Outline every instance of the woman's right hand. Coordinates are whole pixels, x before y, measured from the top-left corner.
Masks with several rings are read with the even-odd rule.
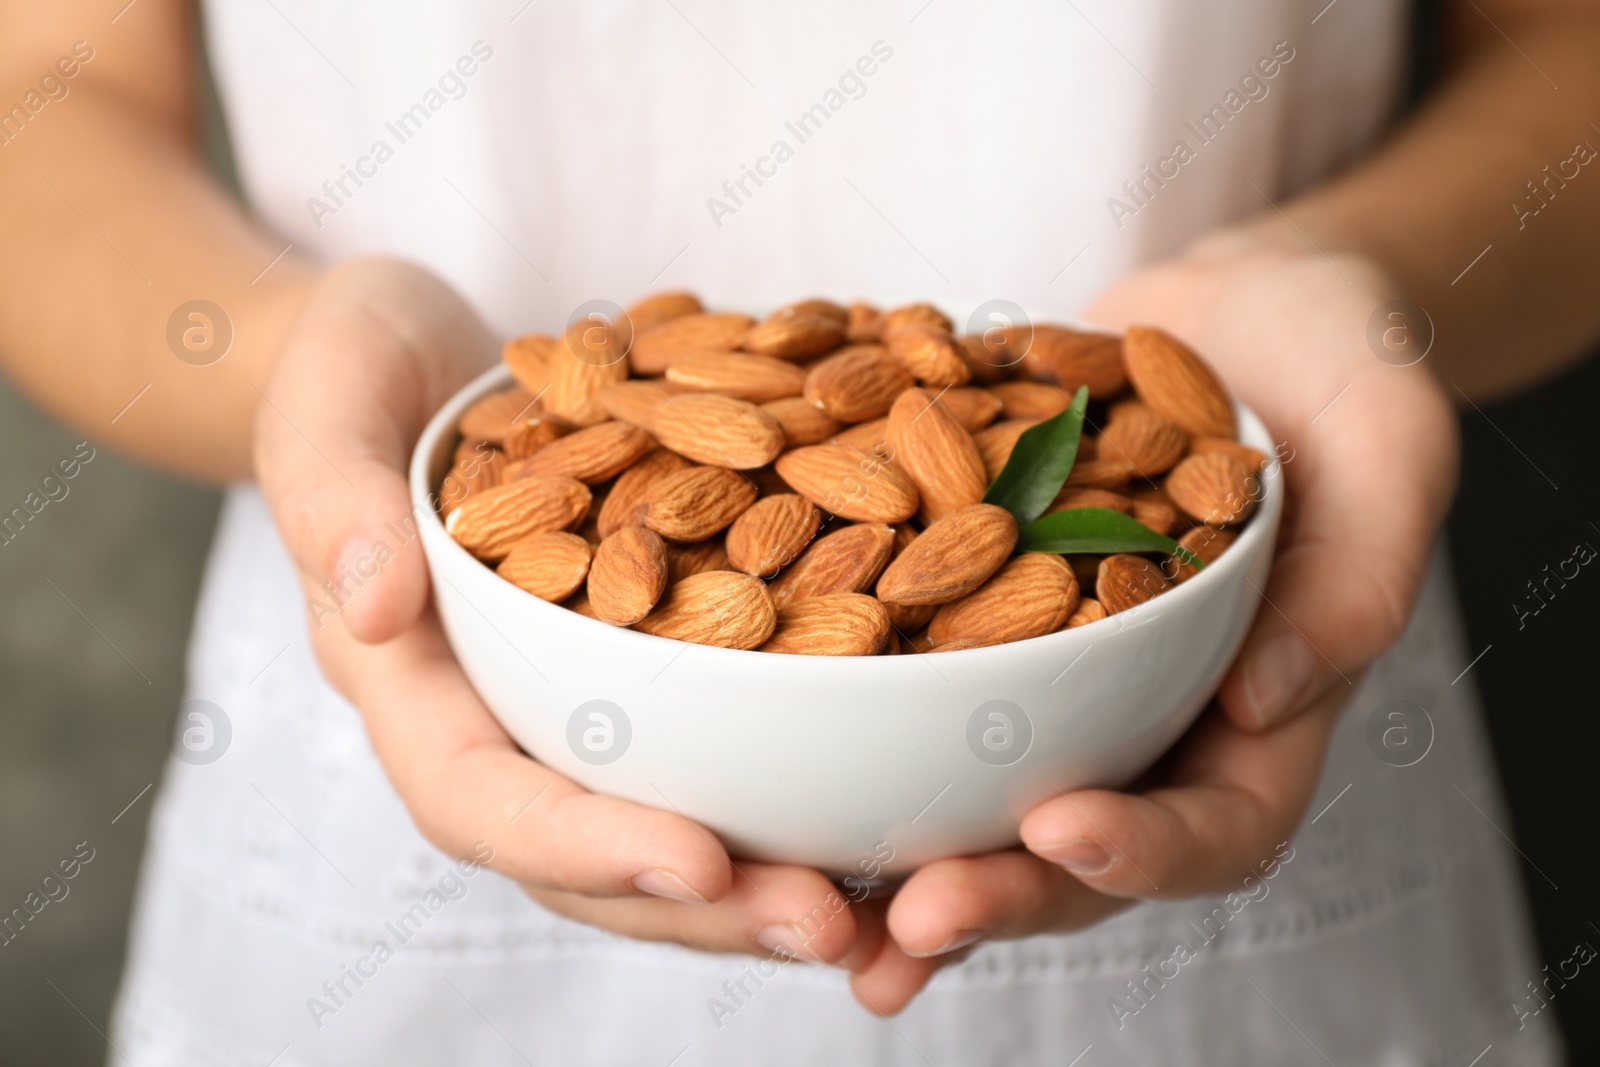
[[[389,259],[365,258],[343,263],[324,274],[277,360],[257,413],[254,454],[257,477],[299,571],[308,604],[329,599],[325,587],[384,542],[394,554],[342,604],[335,618],[307,611],[315,653],[327,678],[362,714],[378,757],[420,831],[445,853],[462,859],[492,848],[491,868],[520,882],[533,897],[559,914],[627,936],[722,952],[780,953],[846,965],[875,954],[882,921],[861,923],[826,876],[802,867],[733,863],[711,832],[679,815],[590,792],[525,755],[492,716],[461,672],[431,604],[426,566],[417,538],[398,546],[392,533],[412,517],[404,470],[426,420],[463,384],[497,358],[498,346],[473,310],[444,282],[417,267]]]

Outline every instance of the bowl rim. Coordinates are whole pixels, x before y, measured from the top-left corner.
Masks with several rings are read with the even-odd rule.
[[[1168,592],[1139,606],[1156,617],[1212,594],[1232,572],[1247,570],[1273,537],[1283,502],[1282,466],[1263,421],[1237,398],[1232,399],[1243,439],[1247,434],[1264,442],[1269,464],[1258,475],[1264,490],[1253,517],[1234,543],[1218,560]],[[444,549],[452,558],[494,574],[494,569],[473,557],[449,535],[433,503],[435,496],[429,484],[430,458],[441,438],[456,432],[458,419],[467,406],[511,380],[510,368],[498,362],[460,387],[427,422],[414,448],[407,471],[412,510],[420,524],[429,524],[435,536],[427,540],[445,542]],[[520,590],[532,612],[559,612],[563,618],[594,629],[639,650],[693,647],[703,654],[751,663],[751,657],[770,657],[781,654],[690,643],[611,625]],[[1130,613],[1124,612],[1072,629],[1064,629],[1020,641],[940,653],[941,657],[964,657],[962,665],[979,666],[979,657],[990,657],[997,666],[1023,648],[1044,652],[1057,647],[1065,651],[1078,642],[1090,642],[1126,625]],[[899,656],[803,656],[823,671],[823,664],[855,664],[882,660],[888,672]],[[430,581],[437,587],[430,562]]]

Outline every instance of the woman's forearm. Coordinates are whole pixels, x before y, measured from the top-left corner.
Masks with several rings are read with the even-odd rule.
[[[1582,355],[1600,332],[1600,179],[1600,112],[1600,17],[1553,13],[1516,23],[1500,22],[1515,45],[1487,26],[1433,97],[1381,149],[1353,170],[1283,207],[1287,219],[1270,210],[1244,232],[1280,247],[1363,254],[1377,261],[1431,318],[1438,334],[1427,361],[1441,377],[1475,399],[1505,394],[1550,376]]]
[[[293,250],[273,264],[286,244],[252,223],[234,200],[206,174],[180,103],[188,88],[168,82],[153,99],[128,90],[122,80],[132,71],[142,74],[165,67],[175,57],[117,54],[107,45],[69,82],[67,95],[36,114],[0,147],[0,151],[0,368],[43,407],[83,432],[166,468],[212,481],[249,477],[251,426],[269,365],[307,294],[313,271]],[[37,88],[27,55],[8,50],[0,76],[0,98],[6,105]],[[192,317],[179,308],[195,300],[209,301],[223,312]],[[32,64],[47,70],[56,57],[41,52]],[[214,362],[220,340],[231,329],[227,354]],[[188,81],[186,73],[149,76]]]

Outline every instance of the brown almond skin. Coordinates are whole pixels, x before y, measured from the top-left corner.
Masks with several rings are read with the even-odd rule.
[[[1007,643],[1051,633],[1063,627],[1079,602],[1079,586],[1073,571],[1060,556],[1028,551],[1011,560],[979,588],[963,598],[940,607],[927,631],[936,648],[943,648],[953,642]]]
[[[636,337],[663,323],[687,316],[702,313],[704,309],[700,300],[695,294],[679,291],[670,291],[646,296],[627,308],[627,318],[631,326],[632,337]]]
[[[597,531],[604,538],[627,526],[641,525],[640,505],[644,503],[652,486],[663,477],[691,467],[690,462],[677,454],[662,448],[656,448],[645,455],[620,475],[605,498],[598,512]]]
[[[1096,622],[1108,617],[1104,607],[1095,599],[1086,597],[1079,600],[1078,606],[1066,623],[1064,629],[1070,629]]]
[[[846,307],[824,298],[809,298],[785,306],[777,310],[773,314],[810,314],[833,319],[842,325],[848,324],[849,312]]]
[[[1033,379],[1054,382],[1070,396],[1081,386],[1087,386],[1091,400],[1113,397],[1127,386],[1127,375],[1122,353],[1122,338],[1115,335],[1080,331],[1058,326],[1039,324],[1031,327],[1031,337],[1020,365],[1024,374]]]
[[[591,491],[579,481],[567,478],[527,477],[475,493],[451,512],[444,525],[453,538],[476,557],[493,562],[503,559],[517,542],[539,533],[570,529],[580,524],[587,513],[592,499]]]
[[[1134,326],[1129,328],[1124,336],[1123,353],[1129,379],[1139,396],[1149,407],[1193,436],[1237,438],[1237,425],[1231,401],[1215,371],[1191,348],[1167,332],[1153,327]]]
[[[888,421],[886,416],[853,426],[838,433],[825,443],[849,446],[882,457],[888,457]]]
[[[772,578],[799,555],[816,535],[821,523],[821,515],[813,504],[797,494],[785,493],[761,498],[740,515],[729,528],[726,539],[727,554],[732,568],[761,578]]]
[[[595,399],[598,393],[609,386],[626,381],[630,372],[626,347],[610,327],[589,323],[579,323],[569,329],[562,340],[552,347],[548,359],[550,383],[541,400],[546,410],[579,427],[595,425],[610,418]]]
[[[513,461],[526,459],[571,431],[573,426],[558,418],[535,415],[518,418],[509,427],[502,441],[501,447],[507,459]]]
[[[871,305],[863,302],[853,303],[847,310],[846,337],[849,344],[877,343],[881,336],[883,321],[882,311]]]
[[[1072,396],[1055,385],[1032,381],[1010,381],[994,384],[986,388],[1002,402],[1002,417],[1006,419],[1026,419],[1040,421],[1054,417],[1070,406]]]
[[[695,543],[667,543],[667,551],[669,584],[678,582],[693,575],[710,571],[732,570],[723,538],[718,537]]]
[[[872,588],[889,561],[895,538],[893,529],[883,524],[850,525],[816,539],[770,586],[774,602],[780,607],[792,601],[834,592],[863,592]]]
[[[1123,460],[1133,466],[1140,476],[1148,478],[1168,471],[1183,457],[1188,447],[1188,438],[1180,427],[1152,411],[1131,411],[1110,421],[1099,436],[1098,453],[1102,458]]]
[[[665,592],[669,572],[666,546],[657,533],[640,527],[626,527],[607,537],[596,550],[589,572],[587,586],[589,605],[595,618],[616,626],[630,626],[647,616]]]
[[[801,396],[784,398],[761,404],[762,409],[775,418],[783,431],[787,447],[799,447],[823,442],[844,428],[842,423]]]
[[[942,312],[932,305],[924,303],[917,303],[893,308],[882,316],[882,334],[886,336],[890,332],[909,325],[919,325],[930,326],[951,333],[954,327],[950,319]]]
[[[973,592],[998,571],[1015,549],[1019,527],[1010,512],[994,505],[980,503],[952,512],[932,524],[894,559],[877,583],[877,597],[888,603],[907,605],[935,605],[949,603]]]
[[[1065,488],[1079,488],[1118,489],[1128,484],[1136,473],[1132,465],[1117,459],[1097,459],[1076,461],[1065,484]]]
[[[772,462],[785,447],[785,436],[779,423],[771,414],[746,401],[708,393],[692,393],[668,398],[652,410],[649,429],[664,447],[705,465],[741,470],[753,469]]]
[[[892,463],[866,452],[846,446],[825,444],[792,450],[779,457],[775,465],[778,473],[790,487],[826,511],[847,519],[864,522],[892,523],[905,521],[918,512],[920,497],[916,486],[909,476]]]
[[[975,387],[961,387],[942,391],[937,398],[937,403],[944,408],[970,433],[975,433],[991,424],[999,415],[1003,406],[997,397],[987,390]]]
[[[833,317],[781,309],[750,330],[742,345],[745,350],[766,355],[790,359],[801,359],[830,351],[845,341],[845,323]]]
[[[577,431],[552,442],[518,464],[515,477],[536,475],[572,477],[591,486],[611,480],[630,467],[654,447],[654,442],[645,431],[629,423],[612,420]]]
[[[766,652],[807,655],[850,656],[872,656],[882,652],[890,637],[890,622],[884,606],[872,597],[854,593],[833,593],[792,602],[778,610],[776,627],[772,636],[759,650]]]
[[[676,361],[666,372],[666,379],[687,391],[717,393],[760,404],[773,400],[801,395],[808,375],[795,365],[773,357],[740,352],[719,353],[709,352],[688,355]]]
[[[1261,488],[1259,480],[1251,470],[1230,455],[1219,452],[1189,456],[1179,463],[1166,478],[1163,487],[1170,498],[1186,513],[1197,521],[1213,525],[1230,525],[1242,522],[1252,513],[1258,501]]]
[[[1178,509],[1173,504],[1159,499],[1147,498],[1142,499],[1136,498],[1131,503],[1130,515],[1138,522],[1157,533],[1168,537],[1176,527],[1179,519]]]
[[[568,598],[582,585],[589,572],[592,550],[588,542],[576,534],[564,532],[550,532],[532,536],[517,543],[496,568],[496,572],[511,583],[541,599],[558,603]]]
[[[758,648],[768,640],[776,626],[776,611],[765,584],[758,578],[732,571],[709,571],[691,576],[669,586],[663,599],[651,613],[634,625],[634,629],[658,636],[700,644],[745,650]]]
[[[481,398],[469,406],[462,414],[459,425],[460,434],[467,439],[488,441],[498,446],[502,443],[516,418],[538,413],[539,409],[533,405],[534,396],[519,385]]]
[[[1124,495],[1103,489],[1073,487],[1062,489],[1045,513],[1052,513],[1064,510],[1087,508],[1097,508],[1115,511],[1124,514],[1132,514],[1134,502]]]
[[[1118,554],[1105,557],[1099,564],[1096,583],[1096,597],[1108,614],[1116,614],[1130,609],[1170,590],[1172,586],[1155,563],[1140,556]]]
[[[1205,526],[1200,526],[1190,530],[1178,539],[1178,543],[1208,566],[1219,558],[1233,544],[1237,537],[1235,531]],[[1174,556],[1170,556],[1162,563],[1162,571],[1165,576],[1178,583],[1187,581],[1199,572],[1193,565],[1179,560]]]
[[[906,391],[895,402],[889,414],[889,436],[895,462],[915,483],[921,499],[920,513],[925,522],[933,523],[950,513],[977,503],[982,499],[988,485],[983,458],[971,436],[947,410],[933,402],[933,394],[919,389]]]
[[[897,633],[905,635],[913,634],[925,628],[937,612],[939,605],[935,604],[919,605],[885,603],[891,625]]]
[[[596,394],[595,401],[610,418],[647,429],[651,410],[667,398],[687,391],[664,379],[652,378],[646,379],[636,378],[609,386]]]
[[[814,405],[841,422],[856,423],[878,418],[886,414],[895,398],[914,384],[912,375],[880,345],[852,345],[835,352],[813,366],[805,379],[804,397]]]
[[[929,325],[913,324],[885,331],[884,340],[891,357],[901,364],[918,382],[935,387],[966,385],[972,376],[966,362],[957,352],[955,342],[949,330]]]
[[[1037,419],[1008,419],[985,428],[974,435],[974,440],[984,461],[986,479],[992,483],[1002,471],[1021,434],[1041,422]],[[1080,453],[1079,459],[1085,458]]]
[[[1200,454],[1210,452],[1219,452],[1232,456],[1248,468],[1258,473],[1264,471],[1269,464],[1271,458],[1259,450],[1230,439],[1211,437],[1196,437],[1189,442],[1189,450],[1191,454]]]
[[[486,442],[463,442],[457,450],[454,464],[441,483],[438,497],[441,515],[445,518],[470,495],[501,483],[506,463],[504,455]]]
[[[529,334],[507,340],[502,349],[502,359],[519,385],[532,396],[540,395],[550,383],[549,358],[551,351],[558,342],[555,338],[541,334]]]
[[[1099,556],[1087,554],[1069,554],[1063,557],[1073,570],[1078,580],[1081,594],[1087,596],[1093,596],[1098,575]]]
[[[647,329],[637,328],[629,356],[634,372],[644,377],[663,374],[677,359],[694,352],[709,351],[729,351],[739,348],[755,324],[754,320],[745,315],[722,313],[699,313],[679,316]]]
[[[692,467],[663,477],[652,485],[646,498],[641,524],[673,542],[694,542],[706,540],[727,527],[755,502],[757,495],[756,487],[742,474],[719,467]]]

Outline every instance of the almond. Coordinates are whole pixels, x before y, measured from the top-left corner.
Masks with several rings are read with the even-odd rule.
[[[932,647],[930,651],[938,653],[961,651],[989,647],[1005,642],[1000,638],[965,638],[947,641],[943,644]]]
[[[898,307],[889,311],[883,316],[882,331],[884,335],[907,325],[920,325],[931,326],[949,333],[953,331],[953,324],[949,318],[931,304],[919,303]]]
[[[983,497],[988,484],[983,459],[971,437],[947,410],[936,404],[928,392],[919,389],[907,391],[896,400],[889,415],[890,444],[894,451],[895,462],[915,483],[921,499],[920,513],[925,522],[931,523],[954,511],[978,503]]]
[[[459,425],[460,432],[464,438],[487,441],[500,445],[516,419],[535,411],[533,396],[520,386],[514,386],[509,389],[483,397],[469,406],[462,414]]]
[[[787,447],[798,447],[822,442],[840,431],[843,427],[841,423],[803,397],[788,397],[759,405],[776,419],[781,426]]]
[[[925,654],[935,651],[933,643],[929,637],[926,628],[905,638],[902,644],[902,654]]]
[[[1124,495],[1107,490],[1094,488],[1064,487],[1053,501],[1047,510],[1046,514],[1064,510],[1087,508],[1097,508],[1115,511],[1125,515],[1132,514],[1134,502]]]
[[[567,331],[562,341],[553,346],[549,355],[550,384],[543,397],[544,406],[550,412],[578,426],[592,426],[609,418],[595,398],[606,387],[628,380],[629,368],[626,350],[611,327],[581,321]]]
[[[789,603],[777,611],[777,625],[771,637],[762,647],[760,651],[801,655],[866,656],[876,655],[883,650],[890,636],[890,623],[884,606],[872,597],[854,593],[843,592],[823,595]]]
[[[587,589],[590,606],[596,618],[615,626],[630,626],[646,617],[660,599],[667,587],[668,571],[666,546],[654,531],[638,527],[628,527],[617,531],[605,539],[596,550],[588,577]]]
[[[688,391],[718,393],[759,404],[780,398],[798,396],[805,388],[807,374],[793,364],[768,356],[729,352],[709,352],[687,355],[666,370],[666,379]]]
[[[555,338],[541,334],[529,334],[507,340],[502,350],[502,359],[520,386],[528,391],[531,396],[539,396],[550,383],[549,355],[557,343]]]
[[[1136,521],[1159,534],[1169,536],[1178,523],[1179,515],[1177,507],[1168,500],[1150,497],[1135,497],[1132,502],[1131,515]]]
[[[1084,597],[1080,599],[1078,606],[1068,620],[1064,628],[1070,629],[1096,622],[1107,617],[1107,612],[1097,599]]]
[[[642,515],[642,524],[670,541],[685,542],[703,541],[723,530],[756,501],[756,487],[740,473],[717,467],[692,467],[659,479],[650,487]]]
[[[650,413],[655,406],[669,397],[684,393],[684,389],[664,379],[632,379],[606,387],[597,394],[594,400],[602,410],[613,419],[648,428]]]
[[[846,328],[846,340],[852,344],[877,343],[881,338],[883,315],[877,308],[862,302],[856,302],[849,307]]]
[[[844,445],[885,458],[891,458],[892,454],[888,442],[888,418],[883,417],[853,426],[840,432],[828,440],[828,444]]]
[[[1157,565],[1142,557],[1123,554],[1106,556],[1099,564],[1095,589],[1096,597],[1107,614],[1115,614],[1132,608],[1170,590],[1171,586]]]
[[[1236,438],[1237,430],[1233,406],[1218,377],[1199,355],[1178,339],[1158,328],[1134,326],[1128,329],[1124,339],[1123,352],[1129,378],[1140,398],[1159,414],[1194,436]]]
[[[941,606],[927,631],[936,648],[958,641],[975,641],[994,643],[1017,641],[1053,632],[1064,625],[1079,601],[1079,585],[1071,569],[1059,555],[1029,552],[1012,559],[975,591],[956,601]]]
[[[692,353],[707,351],[729,351],[739,348],[755,323],[750,317],[739,314],[717,313],[701,313],[679,316],[647,329],[637,328],[629,358],[635,373],[646,376],[662,374],[677,359]]]
[[[565,602],[562,606],[571,611],[587,618],[599,620],[595,613],[586,590],[580,590],[571,598]]]
[[[732,570],[723,538],[718,537],[706,541],[684,544],[668,543],[667,550],[669,583],[675,583],[693,575],[713,571]]]
[[[849,322],[849,309],[834,302],[821,298],[810,298],[785,306],[773,314],[807,314],[833,319],[843,326]]]
[[[1064,412],[1071,402],[1071,396],[1055,385],[1030,381],[1000,382],[986,388],[1001,401],[1003,418],[1008,419],[1046,420]]]
[[[497,561],[504,558],[516,542],[540,533],[569,529],[581,523],[593,498],[588,488],[574,479],[559,477],[527,477],[475,493],[451,513],[445,523],[446,529],[459,544],[481,560]]]
[[[741,345],[746,351],[792,359],[799,359],[829,351],[843,343],[845,338],[845,322],[835,318],[785,309],[776,312],[750,330]]]
[[[648,453],[620,475],[598,511],[597,530],[603,540],[623,528],[640,525],[639,506],[644,503],[655,483],[666,476],[688,468],[692,465],[682,457],[665,449],[657,448]]]
[[[1117,459],[1090,459],[1075,462],[1064,485],[1068,488],[1077,488],[1081,487],[1107,489],[1117,489],[1127,485],[1136,473],[1132,465]]]
[[[1100,435],[1099,454],[1106,459],[1119,459],[1132,465],[1142,477],[1152,477],[1170,470],[1184,455],[1188,445],[1187,435],[1177,425],[1150,410],[1128,412],[1111,420]]]
[[[885,603],[891,626],[895,632],[891,636],[892,640],[897,634],[910,635],[924,629],[936,613],[940,605],[935,604],[917,605],[894,603]]]
[[[884,337],[889,354],[920,382],[935,387],[964,385],[972,375],[964,359],[957,354],[954,340],[948,329],[925,325],[913,324],[886,331]]]
[[[1179,463],[1165,479],[1164,488],[1173,501],[1185,512],[1198,521],[1212,525],[1229,525],[1241,522],[1255,509],[1261,490],[1260,480],[1250,469],[1231,456],[1217,452],[1189,456]]]
[[[530,537],[518,542],[496,569],[499,575],[525,591],[546,601],[559,602],[566,599],[583,584],[589,570],[592,550],[588,542],[576,534],[564,532],[548,532]]]
[[[708,571],[688,577],[670,586],[660,604],[651,613],[634,625],[636,630],[662,637],[708,645],[747,650],[759,647],[771,636],[776,624],[776,612],[765,585],[761,580],[742,573],[726,571]]]
[[[631,325],[632,334],[635,338],[663,323],[687,316],[701,313],[704,309],[698,297],[689,292],[664,292],[642,298],[627,309],[627,318]]]
[[[1009,559],[1018,539],[1018,525],[1009,511],[993,505],[980,503],[951,512],[927,527],[892,561],[876,585],[877,596],[887,603],[911,605],[935,605],[951,602],[969,594],[990,578]]]
[[[771,414],[746,401],[709,393],[693,393],[667,398],[652,411],[648,428],[662,445],[700,463],[737,470],[753,469],[771,462],[785,447],[785,439],[781,426]]]
[[[1229,455],[1257,473],[1264,471],[1270,462],[1269,457],[1261,451],[1231,439],[1212,437],[1196,437],[1189,442],[1189,450],[1191,454],[1198,454],[1216,452]]]
[[[725,540],[731,568],[762,578],[771,578],[798,556],[817,534],[822,516],[811,503],[797,494],[786,493],[762,498],[742,513],[732,524]]]
[[[1032,335],[1021,361],[1021,368],[1028,377],[1038,380],[1054,382],[1070,396],[1081,386],[1087,386],[1090,399],[1104,399],[1120,393],[1127,385],[1127,375],[1122,354],[1122,339],[1114,335],[1080,331],[1054,325],[1036,325],[1031,327]]]
[[[502,446],[506,459],[513,461],[525,459],[570,431],[572,426],[559,418],[534,415],[515,420],[508,429],[502,441]]]
[[[1038,424],[1042,420],[1030,419],[1008,419],[985,428],[974,435],[974,441],[985,463],[985,477],[991,483],[999,476],[1022,433]]]
[[[1237,537],[1234,531],[1204,526],[1191,529],[1178,539],[1178,543],[1208,566],[1215,561],[1233,544]],[[1163,563],[1162,570],[1165,576],[1179,583],[1186,581],[1199,572],[1194,566],[1171,556]]]
[[[446,517],[470,496],[499,484],[506,464],[502,454],[484,442],[475,442],[476,450],[463,456],[459,454],[451,470],[442,482],[438,496],[441,514]]]
[[[637,427],[625,422],[608,421],[575,432],[549,444],[528,458],[519,461],[508,468],[508,479],[529,476],[565,476],[593,485],[608,481],[627,469],[655,446],[649,435]]]
[[[774,602],[780,607],[794,601],[835,592],[862,592],[871,588],[888,562],[895,538],[893,530],[884,524],[864,524],[845,527],[817,539],[770,586]]]
[[[848,446],[823,444],[792,450],[779,457],[775,465],[778,473],[788,485],[818,506],[840,517],[857,521],[881,523],[901,522],[916,514],[920,503],[917,487],[907,475],[893,464],[872,454]]]
[[[852,345],[837,351],[815,365],[806,376],[804,394],[807,400],[834,418],[843,422],[856,423],[884,416],[896,397],[914,384],[911,374],[880,345]]]
[[[970,433],[975,433],[991,424],[1000,414],[1002,407],[1000,400],[987,390],[974,387],[944,389],[936,398],[938,404],[943,407]]]

